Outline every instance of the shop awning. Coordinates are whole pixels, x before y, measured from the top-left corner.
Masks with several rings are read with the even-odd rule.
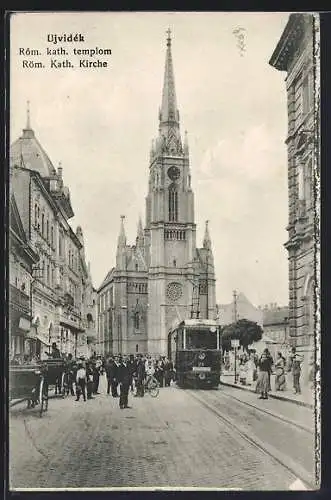
[[[49,347],[52,345],[47,342],[46,342],[44,338],[39,335],[35,334],[29,334],[25,337],[28,339],[33,340],[39,341],[38,340],[44,345],[48,347]]]

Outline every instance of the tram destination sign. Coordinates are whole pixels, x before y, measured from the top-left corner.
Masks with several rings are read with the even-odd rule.
[[[209,372],[211,371],[211,367],[196,367],[196,366],[191,369],[195,372]]]

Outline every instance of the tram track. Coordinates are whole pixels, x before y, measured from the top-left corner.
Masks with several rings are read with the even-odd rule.
[[[222,389],[222,395],[238,402],[241,404],[259,411],[285,423],[289,424],[294,427],[302,430],[314,436],[314,430],[311,428],[299,422],[294,421],[284,416],[256,405],[248,402],[236,397],[233,395],[226,392]]]
[[[277,463],[293,475],[293,481],[300,479],[306,488],[310,490],[316,489],[316,483],[313,474],[295,460],[281,452],[273,446],[264,440],[262,440],[246,427],[242,425],[230,418],[221,411],[219,407],[215,406],[212,402],[206,400],[204,391],[204,396],[199,395],[196,391],[188,390],[185,392],[216,416],[220,421],[228,427],[231,433],[236,433],[236,437],[240,436],[244,440]],[[257,408],[253,405],[249,405],[254,407],[255,410]]]

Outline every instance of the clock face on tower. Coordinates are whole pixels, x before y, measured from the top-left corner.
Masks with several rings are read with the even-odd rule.
[[[179,179],[180,175],[180,170],[179,168],[175,166],[170,166],[167,172],[169,178],[173,181],[175,181]]]

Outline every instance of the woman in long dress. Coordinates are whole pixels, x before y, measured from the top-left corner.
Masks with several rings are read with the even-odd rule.
[[[268,399],[268,392],[270,388],[270,383],[269,379],[271,371],[273,361],[268,349],[265,349],[262,354],[258,363],[259,369],[259,374],[257,382],[257,386],[256,391],[259,391],[261,394],[259,399]]]
[[[250,354],[250,356],[247,362],[247,372],[246,383],[249,385],[253,385],[254,379],[254,373],[256,369],[255,363],[254,360],[254,355],[252,354]]]
[[[286,363],[286,362],[283,356],[280,352],[278,352],[277,357],[277,359],[275,363],[276,374],[275,379],[275,390],[278,391],[284,391],[286,387],[285,369]]]

